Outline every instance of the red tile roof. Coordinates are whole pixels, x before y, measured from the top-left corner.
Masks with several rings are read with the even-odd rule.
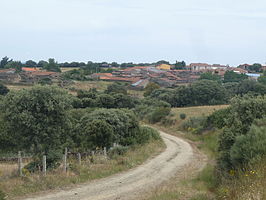
[[[103,76],[112,76],[112,73],[95,73],[92,75]]]
[[[30,72],[39,71],[39,70],[35,68],[23,67],[22,66],[22,70],[25,71]]]

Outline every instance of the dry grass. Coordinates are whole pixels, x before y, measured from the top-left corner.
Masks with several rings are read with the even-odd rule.
[[[69,67],[63,68],[65,67],[62,67],[60,68],[62,73],[65,72],[70,71],[75,69],[79,69],[80,68],[72,67],[74,68]]]
[[[8,195],[11,199],[16,197],[47,190],[65,187],[66,186],[72,186],[77,183],[81,183],[95,179],[106,177],[119,172],[130,169],[139,165],[149,158],[153,156],[157,155],[165,149],[165,144],[161,141],[154,141],[148,144],[131,148],[126,154],[122,156],[118,156],[112,159],[105,160],[101,160],[95,163],[91,163],[87,161],[83,161],[83,164],[80,166],[75,163],[70,164],[70,169],[67,174],[63,174],[61,169],[56,171],[48,172],[47,176],[43,177],[38,174],[31,175],[27,173],[25,177],[21,178],[15,176],[9,179],[4,181],[0,180],[0,189]]]
[[[171,111],[170,117],[167,117],[167,120],[171,121],[171,125],[167,124],[167,129],[173,132],[179,131],[180,129],[180,125],[187,120],[192,117],[202,117],[207,116],[213,113],[214,111],[228,107],[228,105],[215,105],[213,106],[201,106],[191,107],[177,108],[173,108]],[[185,114],[186,116],[186,118],[182,120],[180,117],[180,114]]]
[[[100,81],[74,81],[74,84],[71,85],[67,88],[78,90],[88,90],[92,88],[95,88],[100,91],[103,91],[107,89],[108,85],[112,84],[112,82]]]
[[[221,185],[218,189],[217,194],[218,192],[217,198],[220,200],[265,200],[266,198],[266,159],[262,160],[258,163],[254,165],[253,165],[252,169],[250,169],[244,172],[236,172],[231,174],[232,178],[233,179],[227,179],[223,180]]]
[[[144,96],[144,91],[134,90],[129,90],[127,91],[129,95],[134,97],[143,98]]]
[[[16,90],[27,89],[32,87],[32,85],[27,85],[13,84],[8,84],[5,86],[9,88],[8,89],[12,90]]]
[[[1,162],[0,165],[0,177],[3,177],[10,176],[16,172],[18,168],[18,167],[17,163],[11,162],[7,163]]]

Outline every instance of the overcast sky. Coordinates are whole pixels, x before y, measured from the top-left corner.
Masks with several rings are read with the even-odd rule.
[[[242,63],[250,63],[259,62],[265,64],[266,60],[266,0],[260,0],[128,0],[0,0],[0,57],[8,56],[16,60],[26,61],[30,59],[37,60],[54,58],[60,62],[67,61],[86,61],[148,62],[154,62],[162,59],[174,62],[178,60],[184,60],[188,63],[193,62],[203,62],[236,65]]]

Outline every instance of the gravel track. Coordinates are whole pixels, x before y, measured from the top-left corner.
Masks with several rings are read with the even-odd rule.
[[[136,199],[146,191],[151,190],[165,181],[170,179],[178,172],[182,171],[182,169],[192,161],[194,157],[193,150],[189,143],[181,139],[163,132],[160,132],[163,139],[167,147],[165,151],[156,157],[147,161],[143,164],[135,168],[122,173],[116,174],[112,176],[80,185],[72,189],[46,194],[42,196],[27,198],[27,200],[125,200]]]

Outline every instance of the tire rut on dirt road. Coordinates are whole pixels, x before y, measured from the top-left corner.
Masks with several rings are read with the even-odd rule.
[[[135,168],[122,173],[116,174],[112,176],[80,185],[66,191],[55,192],[41,196],[37,196],[25,199],[28,200],[119,200],[125,200],[136,199],[144,192],[152,189],[174,176],[177,172],[182,170],[187,164],[193,160],[193,150],[189,143],[181,139],[163,132],[160,132],[163,139],[167,147],[165,151],[156,157],[147,161],[143,164]]]

